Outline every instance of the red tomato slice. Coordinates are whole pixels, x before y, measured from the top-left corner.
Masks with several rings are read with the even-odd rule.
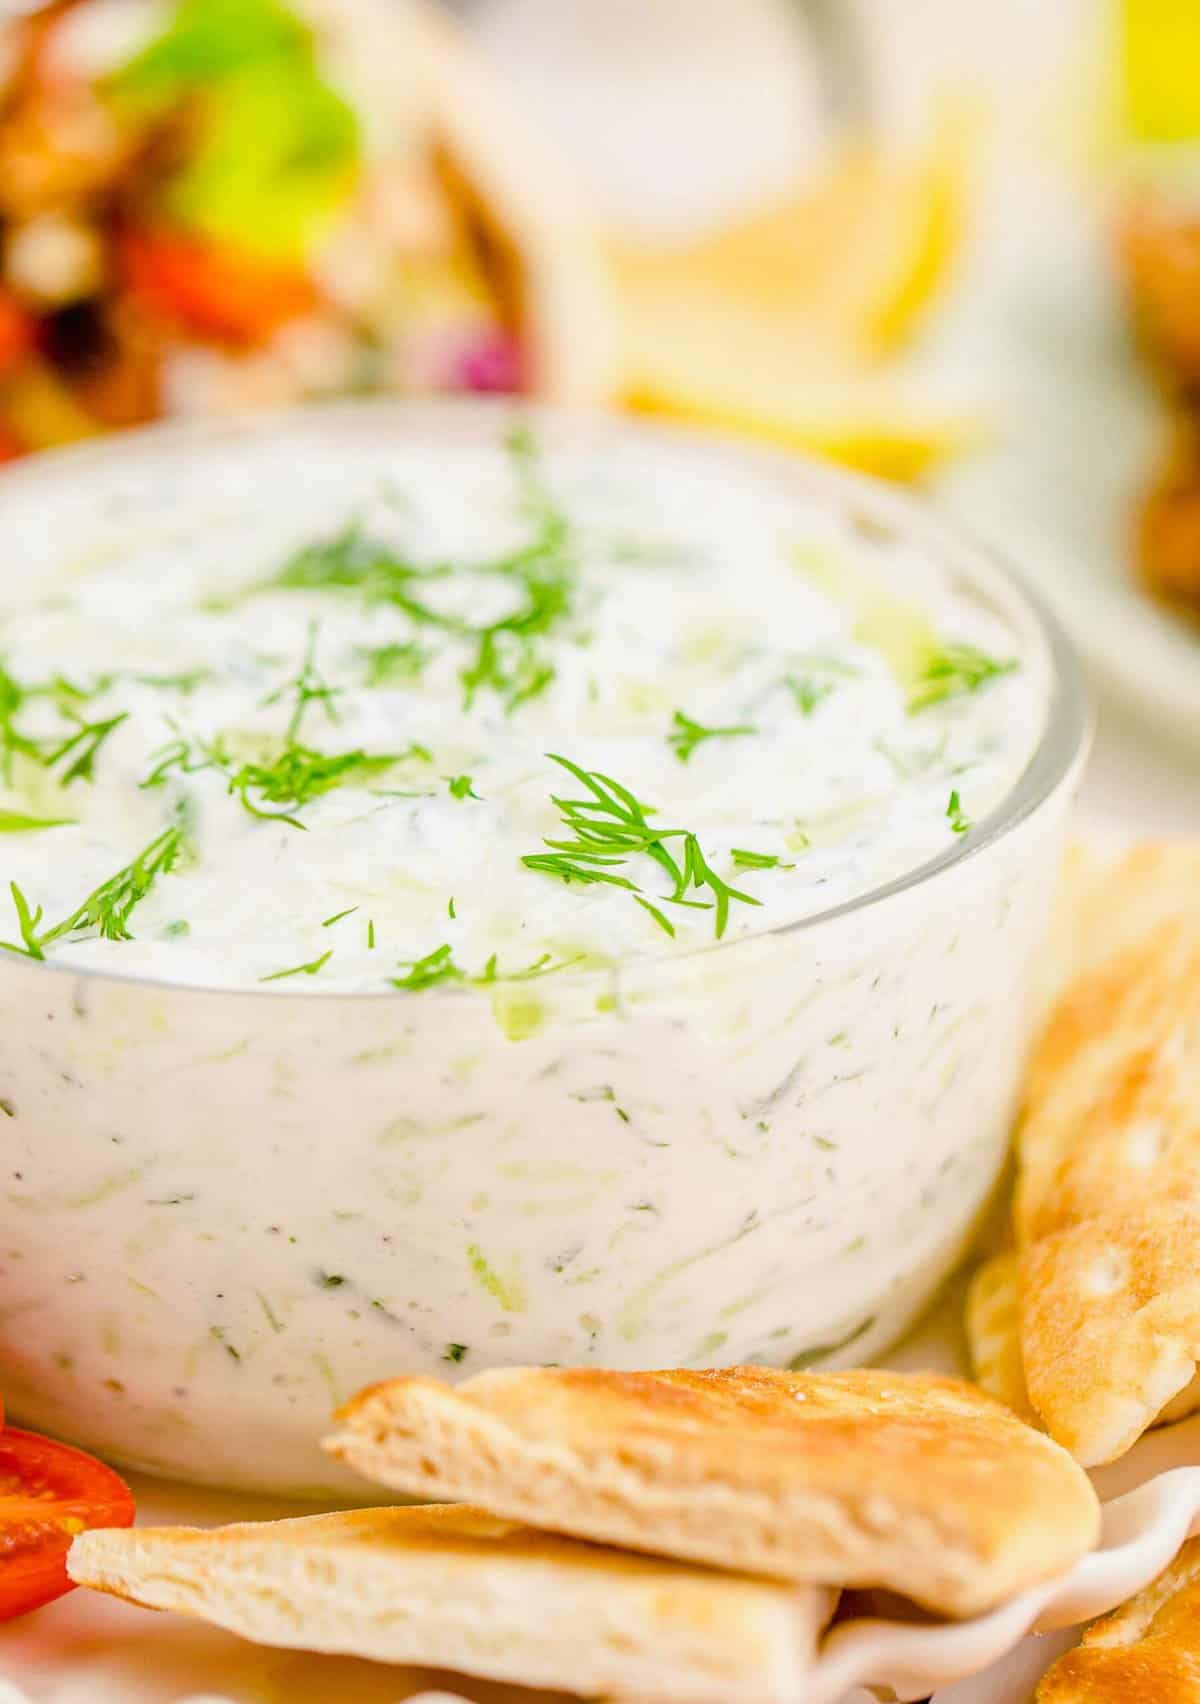
[[[135,1513],[132,1493],[115,1472],[85,1453],[34,1434],[10,1428],[0,1434],[0,1619],[9,1619],[50,1602],[72,1588],[65,1569],[66,1555],[74,1536],[85,1529],[131,1526]]]
[[[120,245],[125,278],[133,295],[152,311],[200,337],[244,346],[263,342],[284,323],[312,311],[318,297],[311,279],[301,268],[276,263],[242,251],[169,232],[130,231]]]

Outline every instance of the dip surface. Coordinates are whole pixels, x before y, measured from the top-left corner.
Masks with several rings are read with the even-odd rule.
[[[499,420],[494,444],[425,446],[386,435],[368,449],[313,437],[204,444],[168,463],[168,476],[62,496],[50,520],[36,493],[0,497],[11,571],[0,595],[1,939],[36,957],[177,984],[297,991],[421,991],[448,983],[505,983],[681,953],[790,923],[857,897],[966,841],[1022,775],[1044,727],[1046,665],[1023,658],[1019,635],[914,549],[734,467],[715,480],[706,461],[647,439],[557,454],[552,434]]]

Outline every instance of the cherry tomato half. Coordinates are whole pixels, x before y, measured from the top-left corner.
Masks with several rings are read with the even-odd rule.
[[[9,1619],[50,1602],[72,1588],[65,1569],[66,1554],[75,1535],[86,1529],[131,1526],[135,1515],[132,1493],[113,1470],[81,1451],[28,1432],[10,1428],[0,1433],[0,1619]]]

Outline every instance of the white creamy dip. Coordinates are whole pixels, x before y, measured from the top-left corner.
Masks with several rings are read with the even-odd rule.
[[[13,1413],[117,1457],[179,1476],[278,1489],[330,1488],[338,1474],[315,1447],[333,1404],[373,1377],[540,1362],[641,1366],[862,1361],[895,1337],[956,1259],[1002,1165],[1083,716],[1051,635],[1005,575],[894,495],[787,458],[729,451],[618,424],[538,417],[539,457],[503,452],[504,417],[487,408],[365,408],[317,412],[265,429],[146,436],[26,467],[0,481],[0,519],[11,565],[0,596],[7,782],[0,799],[4,921],[0,968],[0,1360]]]
[[[946,851],[1003,800],[1026,765],[1045,719],[1046,683],[1007,624],[904,542],[856,535],[846,520],[743,472],[717,480],[682,456],[638,446],[592,455],[523,449],[382,442],[368,454],[252,445],[202,454],[151,510],[90,512],[48,551],[38,515],[5,530],[11,559],[28,564],[0,599],[0,656],[15,703],[0,729],[3,822],[55,824],[0,837],[0,874],[55,928],[150,846],[155,870],[144,895],[115,922],[88,916],[38,949],[55,960],[194,985],[383,990],[395,979],[503,978],[680,952],[788,923],[853,898]],[[617,781],[645,807],[631,833],[627,804],[601,784],[608,806],[550,755]],[[21,945],[7,891],[4,938]],[[586,801],[569,822],[554,797]]]

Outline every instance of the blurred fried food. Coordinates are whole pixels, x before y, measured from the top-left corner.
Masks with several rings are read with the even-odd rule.
[[[1135,522],[1135,561],[1140,580],[1152,594],[1180,608],[1200,612],[1200,213],[1192,203],[1180,206],[1168,198],[1145,193],[1130,206],[1118,229],[1119,250],[1134,326],[1168,406],[1170,417],[1167,448],[1161,465],[1141,503]]]
[[[1136,525],[1136,561],[1143,584],[1155,595],[1200,614],[1200,419],[1181,411],[1172,430],[1171,446],[1163,467],[1142,502]]]

